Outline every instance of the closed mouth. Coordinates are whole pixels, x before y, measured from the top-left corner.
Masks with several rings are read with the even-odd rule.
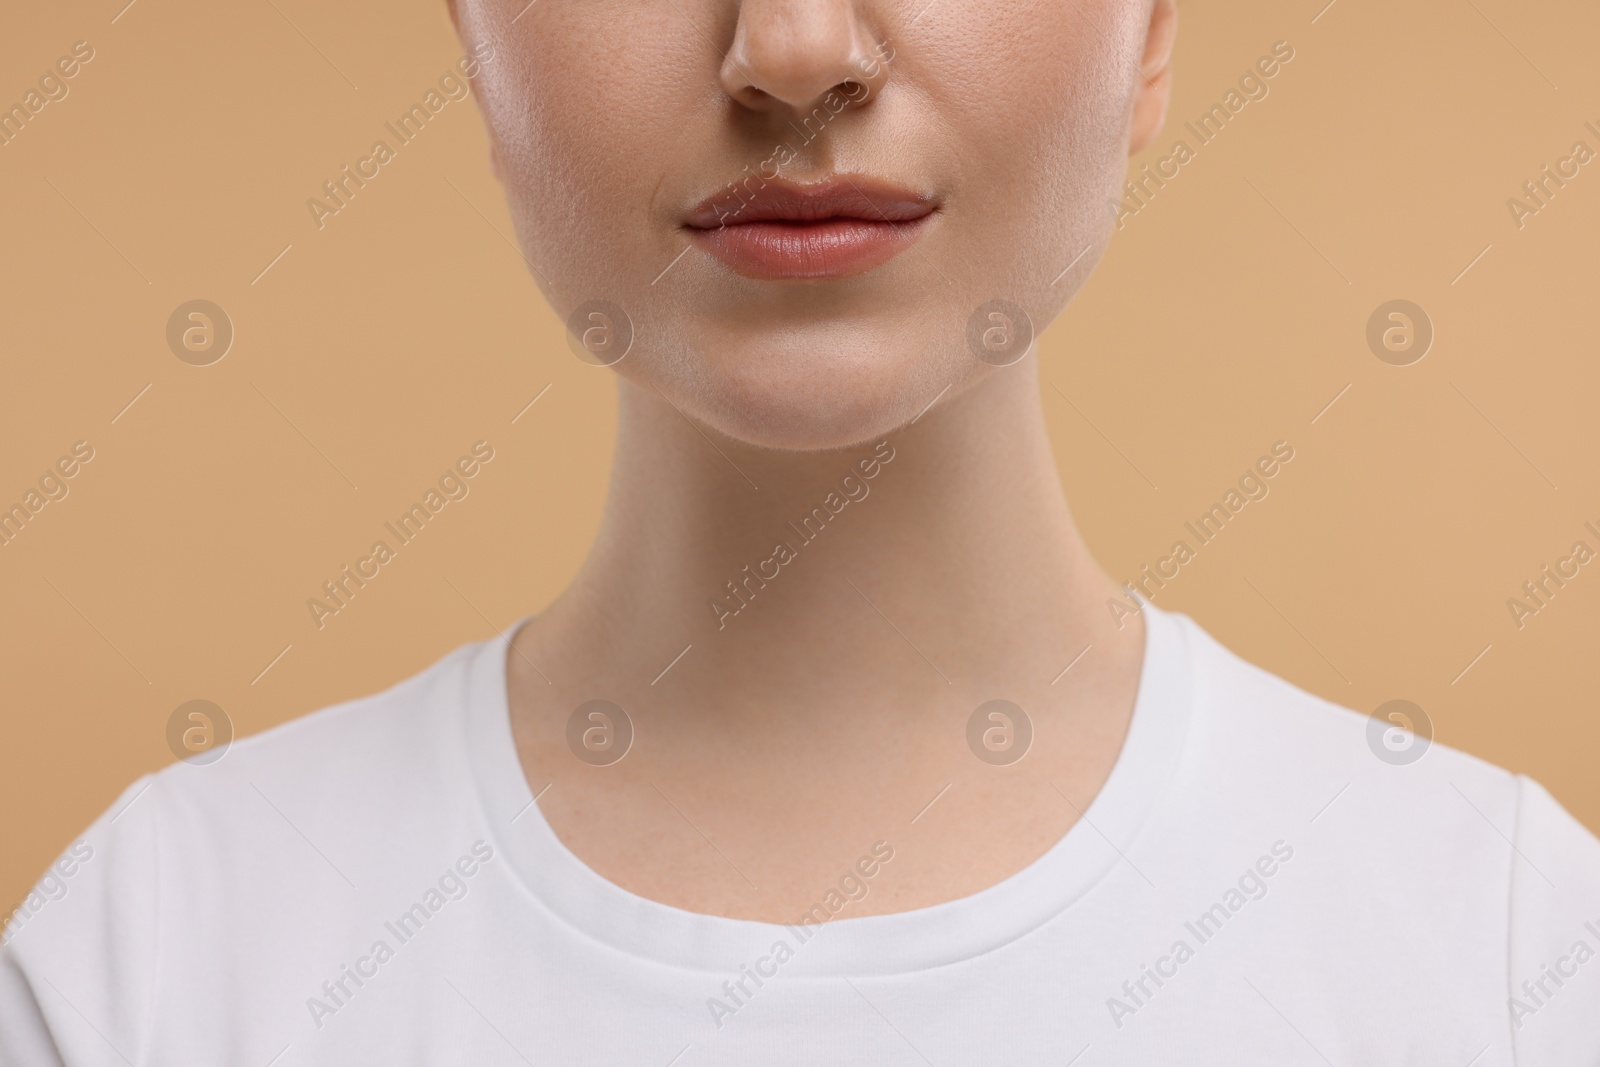
[[[871,178],[838,176],[814,183],[800,184],[781,179],[770,180],[752,193],[722,191],[691,210],[683,225],[694,242],[742,275],[773,280],[835,278],[863,273],[890,260],[918,238],[939,206],[933,197]]]

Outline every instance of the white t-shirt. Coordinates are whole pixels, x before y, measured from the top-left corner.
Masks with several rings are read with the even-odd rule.
[[[1186,617],[1149,608],[1145,665],[1129,734],[1115,769],[1082,820],[1031,867],[974,896],[908,913],[851,917],[848,904],[893,862],[893,840],[877,842],[816,910],[815,925],[762,924],[684,912],[631,894],[587,869],[550,831],[521,772],[508,721],[502,640],[470,644],[392,690],[325,710],[237,744],[212,766],[177,765],[139,781],[66,853],[10,924],[0,961],[0,1063],[22,1065],[582,1064],[638,1067],[1043,1064],[1593,1066],[1600,1058],[1600,847],[1539,785],[1437,744],[1408,765],[1384,761],[1369,744],[1369,718],[1335,707],[1237,659]]]

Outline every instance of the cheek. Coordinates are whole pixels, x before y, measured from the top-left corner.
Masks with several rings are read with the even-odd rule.
[[[1115,0],[1051,3],[1029,2],[975,6],[960,21],[943,27],[919,84],[936,97],[932,109],[947,125],[946,140],[961,157],[963,236],[986,272],[1009,278],[1009,292],[1020,295],[1036,288],[1037,274],[1048,270],[1045,287],[1085,245],[1102,243],[1109,232],[1109,201],[1121,184],[1126,162],[1126,138],[1137,60],[1144,42],[1140,5]]]
[[[962,142],[1018,172],[1058,166],[1072,149],[1119,140],[1131,101],[1129,93],[1142,40],[1142,27],[1134,5],[1121,0],[1077,0],[1071,3],[1030,0],[1020,3],[974,6],[960,21],[941,28],[940,36],[928,42],[929,68],[917,87],[937,99],[935,110],[959,125]]]
[[[652,222],[652,201],[660,175],[682,166],[682,121],[704,110],[711,83],[695,88],[692,80],[706,81],[698,66],[664,44],[669,26],[656,24],[661,11],[643,18],[600,4],[571,16],[541,3],[517,24],[518,38],[507,43],[480,78],[479,93],[498,154],[508,202],[529,259],[540,269],[536,276],[560,311],[602,292],[609,293],[656,254],[644,247],[662,232]],[[629,40],[624,68],[614,43]],[[541,8],[555,15],[534,21]]]

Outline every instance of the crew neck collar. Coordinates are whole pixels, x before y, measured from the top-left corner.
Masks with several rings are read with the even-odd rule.
[[[904,973],[950,964],[989,952],[1022,937],[1067,910],[1123,860],[1163,794],[1182,749],[1191,703],[1192,671],[1185,621],[1144,601],[1145,647],[1134,711],[1121,752],[1101,790],[1079,820],[1043,856],[1019,872],[975,894],[933,906],[889,914],[837,918],[819,926],[799,927],[695,913],[641,897],[600,876],[562,843],[538,809],[518,757],[510,723],[506,677],[507,644],[522,622],[501,637],[468,646],[462,724],[486,825],[519,882],[544,909],[575,930],[622,953],[682,969],[733,974],[782,940],[797,950],[785,973],[854,977]]]

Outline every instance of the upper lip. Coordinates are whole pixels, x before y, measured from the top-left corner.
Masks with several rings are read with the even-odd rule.
[[[937,207],[934,198],[883,180],[862,176],[837,176],[804,185],[784,178],[744,180],[718,190],[692,209],[685,224],[694,229],[715,229],[723,226],[772,221],[803,223],[839,218],[883,222],[910,222],[928,215]]]

